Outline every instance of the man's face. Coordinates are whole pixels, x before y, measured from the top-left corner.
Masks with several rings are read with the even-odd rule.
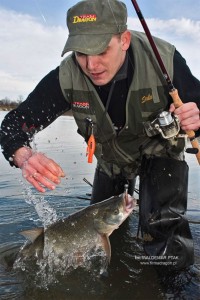
[[[120,36],[113,36],[107,48],[103,53],[96,55],[88,55],[78,52],[75,53],[76,59],[78,63],[83,71],[91,80],[95,85],[101,86],[106,84],[111,81],[122,65],[125,59],[126,54],[126,50],[127,50],[130,44],[130,32],[126,31]]]

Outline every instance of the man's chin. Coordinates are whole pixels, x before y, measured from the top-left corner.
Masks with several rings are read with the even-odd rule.
[[[99,79],[95,78],[91,78],[90,76],[91,81],[95,84],[94,85],[102,86],[107,84],[107,82],[108,84],[110,80],[106,79],[108,80],[100,78]]]

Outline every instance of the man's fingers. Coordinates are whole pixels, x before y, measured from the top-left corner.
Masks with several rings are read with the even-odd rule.
[[[37,172],[34,176],[35,179],[40,182],[43,183],[43,179],[45,178],[52,182],[56,183],[54,184],[59,184],[60,182],[59,176],[55,175],[46,168],[41,166]]]
[[[33,185],[37,190],[41,192],[45,192],[45,188],[43,187],[49,188],[47,189],[53,190],[55,189],[55,185],[54,185],[49,181],[37,172],[34,173],[34,174],[26,176],[27,181]]]
[[[31,174],[30,176],[27,176],[26,179],[29,183],[33,185],[38,191],[44,193],[45,192],[45,188],[40,185],[34,178]]]
[[[49,161],[47,165],[48,168],[50,172],[51,172],[56,175],[60,177],[64,177],[65,175],[61,167],[56,163],[50,159],[49,160]]]
[[[47,158],[46,156],[41,153],[36,153],[31,157],[29,158],[29,162],[37,171],[45,176],[51,180],[51,178],[49,178],[50,174],[52,174],[57,177],[64,177],[65,175],[61,167],[51,159]],[[49,173],[47,172],[48,170],[49,172]],[[55,180],[54,178],[53,182]]]
[[[51,190],[55,189],[55,184],[59,184],[60,182],[60,177],[64,177],[65,175],[63,171],[59,165],[52,160],[46,157],[45,156],[44,154],[40,153],[35,153],[23,164],[22,171],[23,177],[30,183],[39,191],[41,192],[45,192],[45,188],[47,188]]]
[[[199,110],[195,102],[188,102],[188,103],[184,103],[184,104],[177,108],[174,107],[174,104],[171,104],[170,108],[170,112],[172,112],[176,115],[180,122],[181,128],[185,131],[194,130],[198,130],[200,126]]]

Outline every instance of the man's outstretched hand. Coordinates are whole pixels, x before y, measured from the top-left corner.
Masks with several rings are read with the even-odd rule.
[[[44,193],[46,188],[52,190],[56,188],[56,185],[60,183],[60,179],[65,176],[65,175],[61,167],[55,162],[51,159],[47,157],[42,153],[38,152],[34,152],[29,147],[23,147],[18,149],[15,153],[13,158],[14,164],[22,170],[22,174],[25,179],[30,183],[40,192]]]

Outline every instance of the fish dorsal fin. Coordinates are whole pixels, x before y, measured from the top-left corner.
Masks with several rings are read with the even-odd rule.
[[[39,235],[43,233],[44,232],[44,228],[40,227],[42,228],[34,228],[30,230],[26,230],[19,233],[22,235],[26,238],[28,239],[33,243]]]
[[[101,236],[103,248],[106,254],[108,259],[108,263],[110,263],[111,257],[111,247],[110,242],[108,236],[109,235],[103,234]]]

